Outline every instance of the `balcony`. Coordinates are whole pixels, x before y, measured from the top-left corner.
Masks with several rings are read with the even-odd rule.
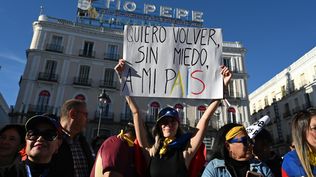
[[[74,79],[73,84],[76,85],[87,86],[91,86],[92,80],[93,79],[78,77],[74,77]]]
[[[57,82],[58,80],[58,75],[56,74],[49,73],[43,72],[39,72],[38,76],[38,80],[49,81],[53,82]]]
[[[54,44],[47,44],[46,47],[46,51],[56,52],[59,53],[63,53],[63,46]]]
[[[121,114],[120,116],[120,120],[124,122],[133,122],[133,118],[131,113],[127,114]]]
[[[117,61],[121,58],[122,58],[119,54],[109,53],[105,53],[104,55],[104,59],[107,60]]]
[[[152,115],[146,115],[146,119],[145,122],[150,123],[155,123],[155,117]]]
[[[28,112],[36,113],[37,114],[52,113],[53,113],[54,108],[53,106],[43,105],[29,105]]]
[[[117,82],[113,81],[109,81],[101,80],[100,81],[99,87],[102,88],[108,88],[115,89],[116,87]]]
[[[79,56],[83,57],[94,58],[95,58],[95,51],[90,50],[86,50],[80,49],[79,52]]]
[[[114,113],[113,112],[109,112],[103,111],[101,115],[101,122],[105,122],[104,121],[108,122],[111,121],[109,122],[113,121],[114,117]],[[100,117],[100,111],[98,110],[96,111],[95,112],[95,119],[93,120],[98,121]]]

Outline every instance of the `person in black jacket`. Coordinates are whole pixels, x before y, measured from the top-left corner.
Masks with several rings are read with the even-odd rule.
[[[92,151],[90,146],[82,134],[83,129],[87,127],[86,126],[88,121],[88,113],[86,105],[84,101],[76,99],[71,99],[66,101],[63,105],[61,109],[61,116],[60,121],[62,128],[62,137],[63,141],[60,148],[58,152],[54,157],[54,160],[58,166],[60,170],[61,170],[70,177],[88,177],[92,168],[94,163],[94,159]]]
[[[61,127],[58,121],[46,116],[41,115],[32,117],[27,121],[25,125],[26,131],[26,137],[25,135],[26,145],[25,149],[26,155],[26,160],[22,161],[17,161],[13,164],[9,166],[0,169],[0,177],[29,177],[31,176],[36,177],[40,176],[51,177],[66,177],[62,171],[58,170],[55,163],[52,160],[53,155],[57,152],[59,147],[61,143],[61,137],[60,139],[61,131]]]

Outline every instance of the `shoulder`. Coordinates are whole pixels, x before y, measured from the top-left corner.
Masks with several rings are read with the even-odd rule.
[[[114,151],[117,150],[123,146],[125,144],[124,141],[116,136],[112,136],[108,138],[102,143],[102,144],[100,148],[101,151],[105,149],[113,149],[110,151]]]
[[[211,160],[207,165],[203,172],[202,177],[215,177],[221,175],[221,176],[224,175],[224,176],[230,174],[225,169],[225,167],[226,169],[224,160],[219,159],[215,158],[216,159]]]
[[[301,164],[296,151],[294,150],[295,151],[291,151],[287,153],[284,157],[282,165],[282,170],[289,174],[294,172],[295,171],[301,171],[298,169],[303,169],[302,165]]]
[[[3,167],[0,168],[0,177],[26,177],[26,173],[25,166],[23,162],[16,162],[11,165]]]
[[[271,169],[264,163],[261,161],[257,159],[252,159],[250,162],[250,169],[251,171],[255,171],[260,173],[267,177],[271,176],[271,177],[273,176],[272,173]]]

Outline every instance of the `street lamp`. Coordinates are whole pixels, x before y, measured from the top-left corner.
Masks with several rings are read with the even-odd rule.
[[[102,93],[98,96],[98,100],[100,105],[100,113],[98,122],[97,135],[98,136],[99,136],[100,128],[102,114],[103,110],[103,106],[111,102],[111,100],[107,94],[105,90],[106,89],[102,89]]]

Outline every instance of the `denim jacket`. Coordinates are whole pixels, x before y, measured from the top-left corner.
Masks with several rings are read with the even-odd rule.
[[[225,165],[225,161],[220,159],[214,159],[210,161],[206,167],[202,175],[202,177],[231,177],[231,175]],[[254,159],[250,161],[250,171],[252,171],[263,174],[264,177],[273,177],[273,175],[270,169],[263,163],[255,159]]]

